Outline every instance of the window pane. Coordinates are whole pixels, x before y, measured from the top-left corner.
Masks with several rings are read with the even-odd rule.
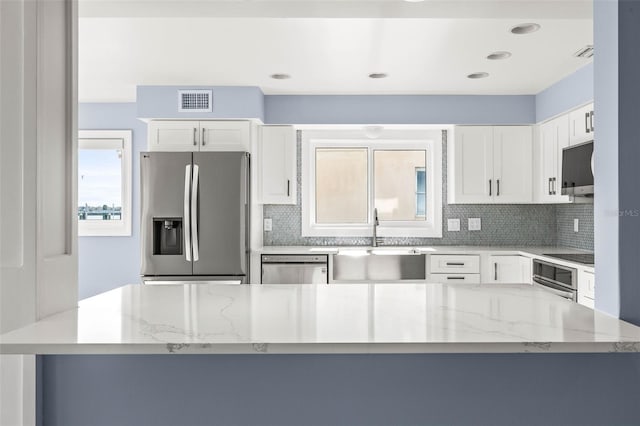
[[[367,223],[368,208],[367,183],[367,149],[347,148],[343,149],[325,148],[317,148],[316,153],[316,223],[322,224],[341,223]]]
[[[419,192],[425,193],[426,187],[425,165],[426,161],[426,150],[375,150],[374,155],[374,180],[375,206],[378,211],[379,220],[396,221],[424,221],[426,210],[426,196],[418,196]]]
[[[122,220],[122,150],[108,149],[79,149],[78,154],[78,216],[80,220]]]

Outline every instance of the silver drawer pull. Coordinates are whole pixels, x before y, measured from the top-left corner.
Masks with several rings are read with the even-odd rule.
[[[458,276],[447,276],[447,280],[464,280],[465,278],[466,277]]]
[[[449,266],[463,266],[466,264],[463,262],[447,262],[446,265]]]

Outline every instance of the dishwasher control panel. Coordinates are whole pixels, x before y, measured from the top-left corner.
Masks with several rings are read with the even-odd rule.
[[[328,284],[328,255],[262,255],[261,260],[261,267],[262,271],[261,280],[262,284]]]

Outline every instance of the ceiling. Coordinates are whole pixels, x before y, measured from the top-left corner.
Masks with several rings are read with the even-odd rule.
[[[574,52],[593,41],[590,1],[546,1],[506,0],[489,2],[480,0],[410,3],[399,0],[369,1],[237,1],[83,0],[80,5],[79,42],[79,94],[81,102],[105,102],[134,101],[136,85],[226,85],[259,86],[267,94],[535,94],[590,62],[573,56]],[[509,31],[514,25],[534,21],[542,26],[539,31],[528,35],[514,35]],[[490,62],[486,57],[490,52],[512,51],[512,58]],[[474,72],[488,72],[489,78],[472,80],[465,76]],[[288,73],[293,77],[284,81],[270,78],[273,73]],[[369,73],[388,73],[386,79],[369,79]]]

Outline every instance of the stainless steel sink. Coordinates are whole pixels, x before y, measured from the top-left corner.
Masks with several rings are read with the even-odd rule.
[[[343,250],[336,254],[332,255],[333,267],[332,277],[334,281],[343,282],[347,281],[364,282],[387,282],[411,280],[426,280],[426,255],[417,253],[412,250],[374,248],[372,249],[363,249]]]

